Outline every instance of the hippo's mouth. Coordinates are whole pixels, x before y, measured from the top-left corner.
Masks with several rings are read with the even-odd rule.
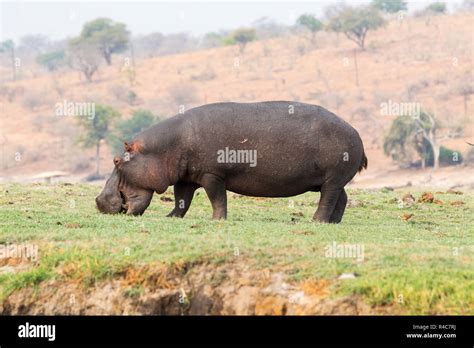
[[[126,196],[122,191],[118,191],[120,192],[121,199],[122,201],[120,213],[127,213],[128,209],[128,203],[126,197]]]

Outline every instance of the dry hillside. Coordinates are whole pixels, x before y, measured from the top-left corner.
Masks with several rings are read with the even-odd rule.
[[[383,173],[397,168],[382,152],[383,137],[394,117],[381,115],[380,104],[391,100],[397,102],[420,102],[423,108],[434,112],[443,125],[464,129],[464,136],[459,139],[445,141],[443,145],[466,153],[469,147],[465,141],[473,142],[474,131],[473,126],[474,97],[467,101],[467,106],[459,92],[460,85],[473,78],[473,14],[458,15],[391,20],[384,28],[368,34],[366,51],[355,50],[356,45],[343,36],[325,32],[318,34],[315,46],[303,37],[292,35],[250,43],[241,57],[237,46],[231,46],[136,61],[136,80],[133,84],[124,64],[125,56],[114,56],[113,66],[102,66],[92,83],[86,83],[80,73],[66,68],[54,73],[47,72],[34,65],[21,67],[22,80],[3,84],[0,91],[1,119],[1,176],[5,178],[29,176],[43,171],[61,170],[84,176],[93,170],[93,150],[80,148],[75,141],[80,130],[74,117],[59,117],[54,115],[54,105],[64,100],[76,102],[93,101],[114,106],[126,119],[134,109],[148,109],[165,118],[178,113],[178,106],[182,104],[187,108],[212,102],[231,101],[294,100],[323,105],[348,121],[361,133],[369,158],[369,171],[365,174],[367,180],[374,180]],[[103,152],[103,172],[111,170],[111,153],[105,148]],[[131,89],[138,97],[132,104],[128,102],[126,96]],[[355,68],[355,53],[357,57],[358,75]],[[2,74],[8,74],[7,67],[2,67]],[[445,172],[458,173],[449,167]]]

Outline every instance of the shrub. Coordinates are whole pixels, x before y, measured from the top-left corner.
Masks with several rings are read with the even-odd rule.
[[[228,38],[224,40],[225,44],[238,44],[239,46],[240,52],[243,53],[247,44],[248,43],[255,40],[256,38],[256,30],[252,28],[242,28],[232,32]],[[227,42],[225,41],[228,40]]]
[[[212,48],[221,46],[223,44],[222,42],[224,38],[222,34],[220,33],[214,32],[210,32],[205,35],[203,39],[202,46],[204,48]]]
[[[389,13],[395,13],[401,11],[406,11],[407,9],[407,4],[405,1],[401,0],[373,0],[372,2],[372,6],[384,12]]]
[[[13,88],[9,87],[5,85],[1,85],[0,88],[0,96],[4,99],[9,100],[7,101],[11,102],[15,99],[16,95],[16,90]]]
[[[109,92],[114,95],[114,97],[118,100],[126,103],[130,105],[135,105],[137,101],[138,96],[137,95],[133,90],[131,90],[124,86],[120,85],[116,85],[109,88]]]
[[[442,14],[446,13],[446,4],[443,2],[436,2],[427,6],[425,10],[427,12],[429,12],[437,14]]]
[[[171,97],[176,104],[177,105],[186,105],[194,103],[197,99],[197,90],[194,86],[190,85],[182,85],[178,84],[170,87],[168,91]]]
[[[463,162],[463,158],[462,154],[458,151],[449,149],[443,146],[440,147],[440,152],[439,156],[440,166],[449,166],[458,165],[462,163]],[[433,166],[434,163],[433,158],[433,152],[430,147],[427,157],[426,162],[427,166]]]
[[[85,148],[96,147],[96,152],[95,156],[96,164],[96,170],[94,175],[94,179],[100,177],[100,149],[102,140],[108,139],[110,126],[112,124],[113,120],[120,117],[120,115],[118,111],[109,106],[105,105],[96,104],[94,117],[91,119],[84,117],[79,117],[77,118],[81,126],[83,131],[77,141],[82,144]]]
[[[117,100],[122,101],[126,101],[127,98],[128,88],[124,86],[120,85],[109,86],[109,91]]]
[[[58,51],[54,51],[42,54],[39,55],[36,59],[37,63],[41,65],[46,67],[49,71],[55,71],[61,66],[65,64],[65,53],[62,49]]]
[[[127,94],[127,101],[129,105],[134,105],[137,99],[137,95],[133,90],[129,90]]]
[[[44,95],[40,93],[34,92],[30,92],[26,94],[25,94],[22,100],[22,106],[32,111],[36,109],[38,107],[44,104]]]
[[[216,78],[216,75],[213,69],[209,67],[207,67],[207,69],[201,73],[194,75],[191,76],[191,80],[200,81],[208,81],[212,80]]]
[[[389,132],[385,138],[384,143],[384,152],[403,167],[417,166],[421,165],[437,167],[437,165],[442,166],[457,165],[463,163],[463,157],[459,151],[449,149],[441,145],[434,139],[434,134],[438,126],[435,119],[431,115],[426,112],[422,111],[418,119],[404,115],[398,117],[393,121]],[[439,149],[439,154],[437,164],[434,160],[434,153],[433,149]]]
[[[307,29],[311,34],[311,42],[315,43],[314,42],[316,33],[321,30],[323,27],[323,23],[312,14],[303,14],[296,21],[297,25],[301,26]]]
[[[123,141],[131,141],[135,135],[159,121],[159,117],[155,116],[151,111],[147,110],[138,110],[133,112],[132,117],[129,119],[118,122],[115,128],[114,134],[110,135],[109,141],[111,149],[114,155],[117,155],[123,153]]]
[[[474,165],[474,147],[471,147],[467,153],[465,157],[464,162],[469,165]]]

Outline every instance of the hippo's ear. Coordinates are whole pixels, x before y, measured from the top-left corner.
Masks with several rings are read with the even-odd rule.
[[[139,142],[135,141],[133,141],[133,142],[129,144],[128,142],[124,142],[124,144],[125,152],[129,152],[131,153],[138,152],[142,151],[142,146]]]

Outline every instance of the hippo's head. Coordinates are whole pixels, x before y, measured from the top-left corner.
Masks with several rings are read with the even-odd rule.
[[[107,181],[105,186],[101,193],[96,197],[96,201],[97,207],[100,212],[105,213],[112,214],[122,212],[124,211],[124,198],[118,187],[119,187],[120,178],[118,173],[116,169],[114,169],[110,177]]]
[[[110,214],[114,214],[122,212],[133,215],[141,215],[147,208],[151,201],[154,191],[161,193],[165,191],[168,186],[164,181],[159,172],[159,164],[157,158],[150,155],[144,154],[134,144],[130,145],[125,143],[125,152],[122,157],[118,156],[113,159],[115,167],[102,192],[96,198],[97,207],[100,212]]]

